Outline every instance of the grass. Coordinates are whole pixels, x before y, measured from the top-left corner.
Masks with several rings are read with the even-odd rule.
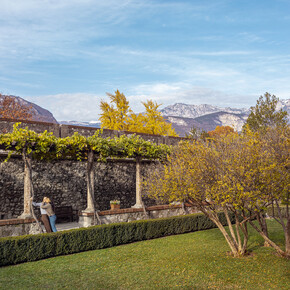
[[[249,242],[250,255],[242,258],[234,258],[226,253],[230,250],[218,229],[203,231],[146,241],[105,249],[52,258],[45,260],[0,268],[0,289],[64,289],[170,289],[174,288],[193,289],[290,289],[290,261],[276,256],[272,249],[262,247],[264,241],[252,230]],[[279,244],[283,244],[283,235],[279,225],[273,221],[269,221],[270,236]]]

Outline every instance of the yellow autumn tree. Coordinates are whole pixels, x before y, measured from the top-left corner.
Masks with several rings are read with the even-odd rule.
[[[268,186],[264,186],[261,190],[261,194],[259,195],[259,199],[255,206],[255,215],[258,221],[258,225],[250,221],[251,224],[264,239],[266,244],[273,247],[280,255],[290,257],[290,176],[290,127],[283,124],[282,126],[268,127],[259,133],[260,139],[263,144],[262,152],[267,152],[271,159],[272,172],[271,175],[264,177],[268,179]],[[264,215],[259,214],[263,208],[268,208],[268,211],[273,218],[281,225],[284,233],[285,241],[285,251],[271,240],[267,233],[267,225],[264,218]],[[249,130],[249,126],[245,126],[243,130]]]
[[[129,107],[129,103],[126,98],[124,94],[119,92],[119,90],[118,90],[113,94],[107,93],[110,99],[110,103],[106,102],[102,100],[100,104],[100,108],[102,112],[101,115],[100,120],[103,128],[115,130],[127,130],[128,128],[128,123],[129,115],[131,111]]]
[[[102,112],[100,119],[101,123],[101,127],[105,129],[120,130],[124,130],[139,133],[155,134],[159,135],[174,136],[178,136],[175,131],[172,127],[172,124],[167,122],[162,116],[158,109],[160,105],[150,99],[146,102],[142,102],[145,108],[145,113],[135,114],[130,108],[129,103],[124,94],[119,92],[118,89],[115,94],[111,94],[107,93],[110,98],[110,103],[102,100],[100,104],[100,108]]]
[[[246,251],[248,238],[246,226],[246,222],[242,224],[239,221],[239,215],[238,210],[234,210],[236,217],[238,230],[235,232],[232,225],[231,216],[229,212],[233,213],[233,208],[228,206],[227,202],[230,197],[227,195],[222,196],[218,190],[220,177],[225,169],[217,170],[223,155],[217,148],[208,142],[204,143],[200,141],[194,141],[192,142],[184,142],[179,145],[168,158],[168,162],[161,173],[157,174],[146,181],[145,184],[149,197],[152,197],[163,202],[171,202],[176,201],[189,203],[195,206],[213,221],[223,234],[234,256],[244,255]],[[218,214],[221,209],[223,210],[230,230],[230,234],[227,232],[219,214]],[[240,233],[240,229],[245,234],[242,240]]]
[[[142,120],[143,126],[141,127],[143,133],[153,134],[160,135],[177,136],[176,132],[175,131],[172,127],[171,123],[166,122],[164,118],[162,116],[158,109],[161,105],[151,100],[146,101],[148,102],[142,102],[145,108],[145,112],[142,116]]]
[[[232,133],[214,140],[183,142],[176,148],[170,156],[162,171],[149,178],[145,183],[149,197],[165,202],[171,202],[176,201],[187,202],[197,207],[215,223],[224,236],[234,256],[244,255],[247,250],[248,232],[247,225],[256,214],[267,207],[271,198],[280,198],[279,191],[286,183],[282,168],[275,160],[271,151],[265,150],[265,144],[258,134],[249,131],[241,135]],[[221,209],[224,213],[229,227],[229,232],[227,232],[218,213]],[[271,245],[282,255],[283,251],[273,243]],[[234,227],[231,222],[231,214],[236,222]]]

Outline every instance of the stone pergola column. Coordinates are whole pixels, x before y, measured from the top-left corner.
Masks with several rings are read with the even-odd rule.
[[[93,151],[90,151],[88,154],[87,167],[87,208],[83,211],[87,213],[91,213],[95,212],[94,199],[94,156]]]
[[[87,166],[87,207],[86,209],[82,211],[82,213],[79,217],[79,224],[80,224],[84,227],[95,225],[97,220],[98,224],[102,224],[99,216],[96,210],[95,210],[94,189],[94,154],[92,150],[91,149],[88,153]]]
[[[142,158],[138,157],[136,159],[136,204],[133,206],[131,207],[136,208],[142,208],[143,206],[142,198],[141,193],[141,159]]]
[[[33,218],[33,217],[30,204],[31,202],[30,198],[32,197],[32,174],[31,165],[32,161],[30,156],[28,156],[24,153],[23,152],[24,168],[24,208],[23,212],[18,218],[22,219]]]

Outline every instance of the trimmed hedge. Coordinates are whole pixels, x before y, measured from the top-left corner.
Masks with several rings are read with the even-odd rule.
[[[280,210],[283,218],[286,218],[287,216],[287,210],[286,205],[284,206],[280,206]],[[265,212],[271,217],[273,217],[273,211],[272,207],[268,207]],[[274,217],[279,217],[277,207],[274,207]]]
[[[51,257],[110,247],[133,242],[157,238],[172,235],[208,229],[216,227],[215,224],[202,214],[193,214],[189,215],[168,218],[149,220],[144,220],[125,223],[112,224],[96,226],[54,233],[30,235],[15,237],[0,238],[0,266],[10,265],[25,262],[34,261]],[[226,220],[222,212],[219,217],[223,224],[226,224]]]

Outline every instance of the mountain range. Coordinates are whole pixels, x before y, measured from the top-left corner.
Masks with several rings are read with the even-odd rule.
[[[88,122],[82,121],[62,121],[58,122],[61,124],[68,125],[80,126],[87,127],[99,128],[101,127],[101,123],[98,121],[92,121]]]
[[[194,127],[208,131],[214,130],[218,126],[231,126],[236,130],[240,131],[250,112],[250,110],[245,108],[240,109],[230,108],[229,107],[225,108],[210,105],[206,104],[198,105],[192,105],[180,103],[176,103],[176,104],[168,106],[160,111],[165,118],[172,123],[172,125],[176,131],[180,136],[184,136]]]
[[[242,108],[220,107],[207,104],[195,105],[176,103],[176,104],[168,106],[160,110],[163,117],[170,122],[171,122],[173,127],[180,136],[184,136],[194,127],[208,131],[214,130],[218,126],[232,126],[235,130],[240,131],[250,112],[250,108]],[[25,100],[19,97],[15,97],[17,101],[26,105],[32,106],[33,116],[34,121],[57,123],[56,119],[53,116],[51,112],[35,104]],[[100,128],[100,122],[98,121],[85,122],[79,121],[59,121],[58,123],[63,124]],[[277,105],[277,110],[283,109],[288,112],[288,119],[290,123],[290,99],[280,100]]]
[[[220,107],[207,104],[195,105],[180,103],[176,103],[176,104],[168,106],[160,110],[161,114],[167,121],[171,122],[174,129],[180,136],[184,136],[194,127],[208,131],[214,130],[218,126],[232,126],[236,131],[241,131],[243,125],[247,119],[250,112],[250,108],[242,108]],[[63,121],[59,123],[66,124],[94,127],[100,127],[100,123],[96,121],[96,122]],[[288,111],[288,119],[290,115],[290,99],[285,100],[280,100],[277,105],[277,110],[282,109]]]
[[[194,127],[208,131],[214,130],[218,126],[229,126],[233,127],[236,131],[241,131],[242,127],[250,113],[250,108],[240,108],[220,107],[206,104],[196,105],[192,105],[180,103],[176,103],[176,104],[168,106],[161,110],[160,111],[163,116],[170,122],[176,131],[180,136],[185,136],[189,132],[192,127]],[[277,110],[282,109],[288,111],[288,120],[290,121],[289,117],[290,115],[290,99],[285,100],[280,100],[277,105]]]

